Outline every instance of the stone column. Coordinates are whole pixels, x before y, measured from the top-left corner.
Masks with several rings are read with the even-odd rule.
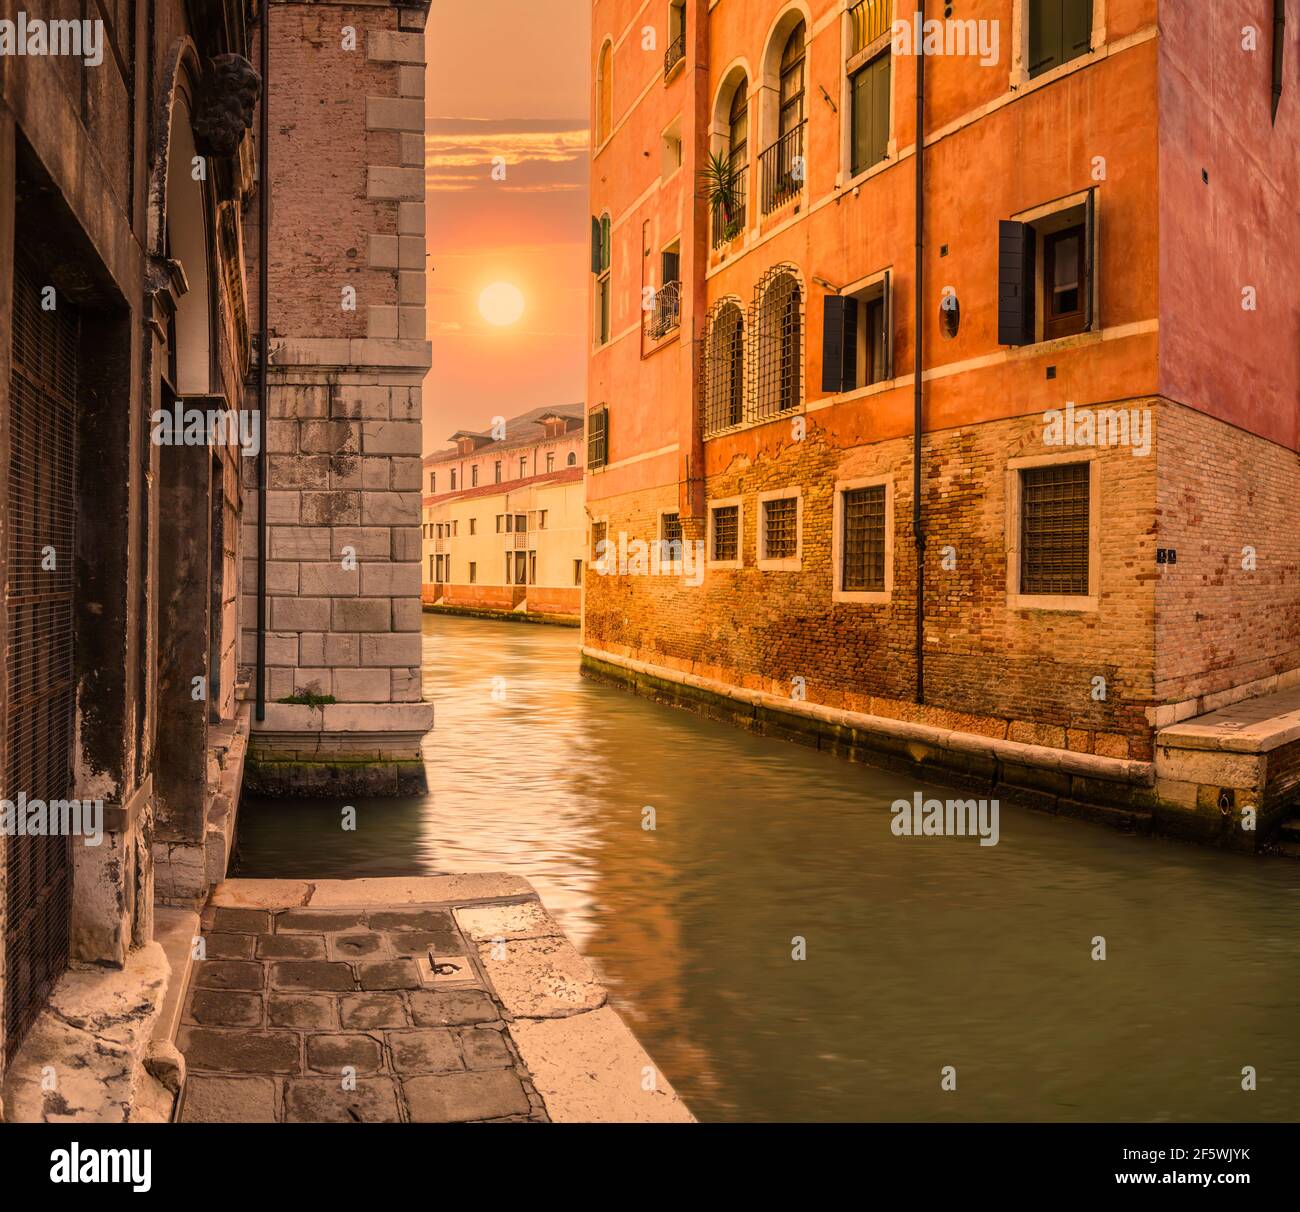
[[[345,18],[357,31],[355,50],[332,49],[323,63],[320,44],[340,47],[338,13],[312,5],[282,4],[271,9],[271,180],[269,394],[267,431],[267,614],[265,719],[254,722],[245,786],[273,794],[333,795],[400,794],[424,789],[421,737],[432,727],[432,707],[421,698],[420,569],[421,383],[431,364],[431,345],[425,339],[423,8],[349,8]],[[245,459],[243,659],[246,668],[255,658],[257,498],[254,461]]]

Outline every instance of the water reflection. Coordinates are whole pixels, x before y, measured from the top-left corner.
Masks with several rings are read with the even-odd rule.
[[[1300,947],[1296,931],[1300,867],[1134,838],[1003,806],[1000,845],[981,849],[973,839],[893,838],[887,806],[918,789],[913,781],[668,709],[578,677],[575,630],[425,616],[425,692],[436,703],[437,723],[426,747],[431,792],[424,799],[361,802],[356,833],[341,830],[338,803],[248,801],[241,808],[237,873],[291,878],[507,869],[529,878],[572,939],[598,967],[621,1011],[698,1116],[707,1119],[1292,1119],[1300,1102]],[[1257,1066],[1259,1092],[1240,1091],[1242,1065]],[[958,1091],[939,1090],[942,1066],[956,1066]],[[1106,937],[1107,961],[1091,960],[1092,938]],[[791,961],[793,938],[806,938],[807,960]],[[657,829],[642,829],[644,806],[655,808]]]

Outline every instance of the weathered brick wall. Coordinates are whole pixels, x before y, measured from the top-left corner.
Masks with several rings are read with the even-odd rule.
[[[1300,457],[1294,452],[1181,405],[1165,405],[1160,425],[1158,512],[1160,545],[1177,550],[1177,563],[1160,568],[1156,586],[1157,624],[1156,692],[1158,700],[1172,702],[1227,689],[1300,667],[1300,528],[1296,521],[1300,498]]]
[[[741,460],[708,481],[708,498],[743,497],[743,570],[709,570],[700,588],[685,587],[680,578],[608,577],[588,568],[584,642],[593,647],[724,681],[789,696],[802,677],[808,701],[1112,757],[1149,758],[1154,659],[1156,458],[1119,447],[1097,452],[1102,462],[1100,507],[1101,559],[1099,611],[1081,614],[1006,608],[1006,466],[1009,458],[1060,452],[1042,444],[1042,418],[1023,418],[932,433],[925,441],[926,597],[926,707],[913,705],[915,554],[912,535],[911,442],[896,440],[844,449],[835,446],[813,412],[804,441],[787,441],[775,457]],[[893,475],[894,595],[887,605],[832,602],[832,494],[836,480]],[[797,484],[803,492],[801,571],[760,571],[756,566],[758,492]],[[608,519],[609,537],[655,538],[659,511],[678,504],[675,483],[613,498],[591,508],[594,520]],[[1106,699],[1093,699],[1093,678],[1106,678]],[[944,547],[954,548],[956,567],[943,569]]]
[[[423,175],[423,94],[402,97],[402,64],[393,57],[375,57],[372,41],[392,37],[397,25],[392,11],[366,6],[274,4],[271,10],[270,116],[273,134],[270,171],[272,183],[271,237],[275,244],[269,270],[270,322],[273,334],[348,337],[397,334],[372,332],[369,307],[393,308],[398,304],[399,266],[384,250],[372,256],[371,237],[390,233],[396,241],[398,199],[377,195],[370,185],[371,165],[397,169],[404,165]],[[357,31],[355,50],[342,49],[343,29],[349,25]],[[356,310],[343,310],[343,287],[356,289]],[[421,294],[412,302],[423,308],[423,265],[420,261]],[[252,307],[256,307],[256,278],[251,274]]]

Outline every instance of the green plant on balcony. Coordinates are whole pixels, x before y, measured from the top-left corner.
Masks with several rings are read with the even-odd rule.
[[[713,210],[723,240],[731,240],[740,233],[743,221],[740,215],[736,173],[725,156],[716,152],[710,154],[704,166],[699,172],[700,194]]]

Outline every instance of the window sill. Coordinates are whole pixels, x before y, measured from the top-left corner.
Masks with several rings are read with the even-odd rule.
[[[706,567],[711,570],[742,570],[744,566],[743,561],[739,559],[733,560],[718,560],[708,559],[706,562]]]
[[[883,605],[892,603],[892,591],[843,591],[837,590],[832,592],[832,599],[833,603],[852,604]]]
[[[666,87],[675,79],[684,72],[685,66],[685,55],[677,60],[669,70],[664,74],[664,86]]]
[[[1009,360],[1035,358],[1053,353],[1066,351],[1101,342],[1103,338],[1102,331],[1098,325],[1091,330],[1072,335],[1036,341],[1030,344],[1015,346],[1004,346]]]
[[[1043,612],[1070,613],[1096,613],[1098,609],[1098,596],[1047,595],[1008,594],[1007,607],[1012,610],[1031,610]]]
[[[812,410],[812,406],[801,405],[763,418],[743,422],[704,435],[703,440],[707,442],[720,438],[733,436],[777,422],[786,421]]]

